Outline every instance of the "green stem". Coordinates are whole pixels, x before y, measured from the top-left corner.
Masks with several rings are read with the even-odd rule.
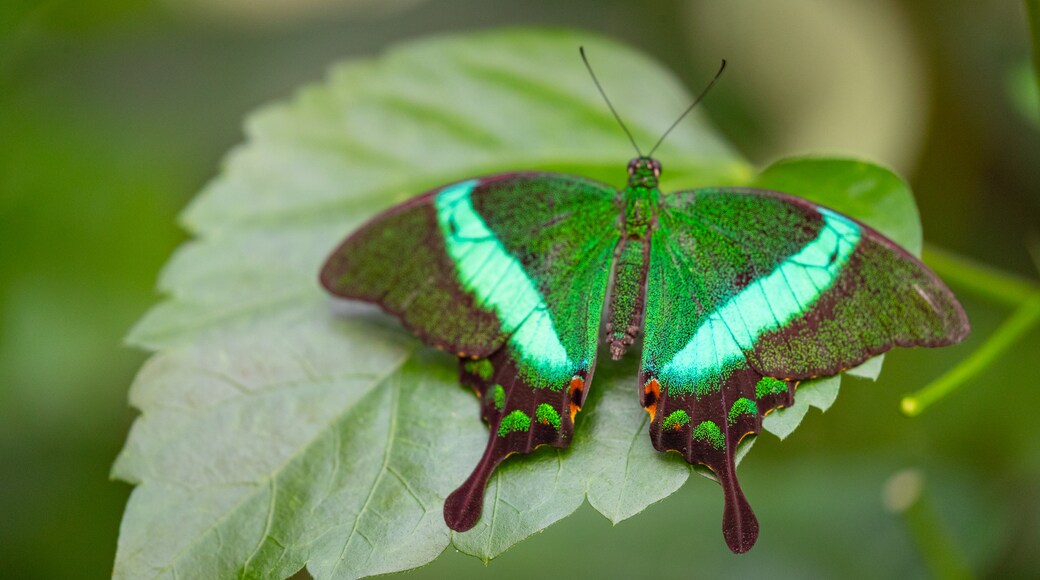
[[[972,577],[971,572],[962,552],[950,536],[929,499],[928,489],[922,472],[917,469],[906,469],[892,475],[885,484],[882,498],[884,503],[889,510],[902,516],[932,577],[943,579],[968,579]]]
[[[1003,304],[1017,307],[1040,291],[1040,286],[1027,280],[1003,272],[942,249],[927,245],[923,253],[924,262],[943,278],[947,282]]]
[[[939,521],[938,515],[927,496],[923,494],[918,501],[903,513],[904,519],[933,577],[941,579],[970,579],[972,575],[963,555],[957,548]]]
[[[911,417],[917,416],[925,409],[971,379],[980,374],[1001,355],[1012,347],[1017,340],[1040,322],[1040,291],[1034,291],[1015,311],[989,338],[981,347],[944,375],[915,393],[906,396],[902,399],[901,408],[904,414]]]

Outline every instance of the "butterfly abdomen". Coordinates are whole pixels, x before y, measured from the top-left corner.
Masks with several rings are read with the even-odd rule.
[[[618,360],[641,332],[645,307],[647,268],[649,260],[649,235],[642,239],[633,240],[623,237],[619,242],[615,252],[612,290],[609,299],[609,314],[606,325],[607,339],[613,359]]]

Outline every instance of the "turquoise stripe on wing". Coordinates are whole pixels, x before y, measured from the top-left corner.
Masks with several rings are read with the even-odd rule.
[[[860,228],[855,222],[824,208],[820,208],[825,223],[817,237],[767,275],[752,282],[703,320],[685,347],[660,369],[659,377],[673,392],[694,391],[700,393],[719,389],[719,378],[724,378],[731,370],[744,363],[744,352],[753,349],[756,339],[764,333],[781,327],[795,317],[808,311],[824,291],[832,285],[854,251],[860,238]]]

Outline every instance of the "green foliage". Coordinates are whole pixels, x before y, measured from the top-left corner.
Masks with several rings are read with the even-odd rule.
[[[360,305],[334,306],[315,281],[319,265],[335,243],[373,213],[446,181],[492,172],[521,169],[559,169],[622,185],[631,150],[583,70],[575,47],[585,44],[612,99],[640,143],[651,143],[690,99],[667,71],[635,52],[604,40],[569,32],[511,31],[414,42],[373,61],[350,62],[335,68],[325,83],[303,89],[292,102],[263,109],[247,121],[248,142],[230,155],[222,174],[197,197],[182,218],[196,238],[180,248],[162,273],[160,287],[167,297],[132,330],[129,342],[156,351],[131,388],[131,403],[142,412],[113,471],[136,486],[124,516],[115,570],[117,577],[285,577],[305,566],[317,578],[357,577],[425,565],[450,544],[485,561],[575,511],[585,501],[613,522],[623,521],[676,491],[694,471],[677,457],[655,452],[647,437],[648,417],[635,402],[635,356],[619,363],[601,362],[569,450],[549,449],[505,462],[488,484],[484,517],[471,532],[450,534],[441,517],[442,500],[477,461],[487,434],[474,399],[456,384],[454,358],[428,350],[390,319]],[[758,176],[695,116],[678,127],[658,154],[664,165],[663,191],[695,186],[747,183],[787,190],[859,218],[916,251],[921,241],[916,211],[907,184],[885,169],[859,161],[804,158],[778,162]],[[810,405],[826,410],[837,395],[840,377],[801,384],[795,405],[767,416],[766,429],[783,438],[798,425]],[[877,359],[850,373],[874,378],[881,367]],[[746,454],[754,439],[746,438],[737,455]]]

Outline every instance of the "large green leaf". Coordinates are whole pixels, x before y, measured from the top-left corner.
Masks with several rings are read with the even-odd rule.
[[[136,484],[123,521],[115,570],[117,577],[285,577],[305,566],[317,578],[348,578],[408,569],[433,560],[448,544],[486,560],[575,511],[585,499],[616,523],[676,491],[693,471],[675,455],[654,452],[647,435],[647,416],[636,402],[634,361],[602,362],[570,449],[547,449],[505,462],[488,484],[483,518],[472,531],[452,535],[442,521],[442,501],[477,461],[487,436],[475,400],[456,383],[452,357],[428,350],[387,317],[366,306],[336,304],[317,286],[317,269],[334,244],[374,212],[446,181],[497,171],[544,168],[574,172],[622,185],[631,150],[583,70],[576,48],[584,43],[613,99],[640,143],[651,143],[691,98],[667,72],[638,53],[589,34],[559,31],[517,30],[420,41],[376,59],[337,66],[324,84],[304,89],[292,102],[263,109],[247,122],[248,142],[231,154],[221,175],[197,197],[183,218],[196,239],[182,246],[162,273],[160,287],[167,297],[132,330],[130,343],[155,351],[131,389],[131,403],[142,412],[114,469],[115,476]],[[906,184],[883,168],[855,161],[800,159],[776,164],[757,178],[760,185],[777,184],[865,220],[911,247],[920,241],[915,208]],[[709,184],[750,183],[754,177],[748,166],[696,117],[684,122],[661,149],[666,190]],[[809,404],[825,409],[837,394],[838,378],[800,386],[797,406],[773,415],[785,420],[766,426],[782,436],[794,429]],[[877,362],[859,374],[876,377]]]

